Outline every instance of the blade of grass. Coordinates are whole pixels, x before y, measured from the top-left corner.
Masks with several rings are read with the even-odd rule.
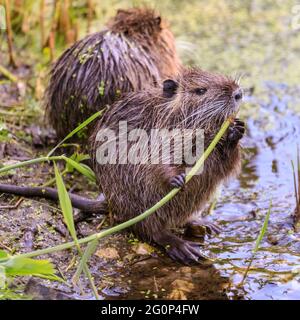
[[[66,141],[72,137],[77,133],[84,128],[93,121],[100,116],[101,116],[105,109],[102,110],[97,112],[91,116],[86,120],[79,125],[60,142],[49,152],[47,156],[50,157],[55,151],[58,148]]]
[[[73,216],[73,210],[70,198],[67,191],[64,183],[60,173],[57,167],[55,161],[54,163],[54,167],[56,182],[59,200],[60,206],[62,210],[63,216],[68,229],[70,233],[76,244],[76,246],[80,248],[77,237],[75,227]]]
[[[54,161],[54,166],[56,182],[58,193],[60,205],[64,218],[65,222],[72,237],[76,245],[78,252],[81,257],[81,261],[82,267],[89,281],[95,297],[98,301],[99,298],[97,290],[87,264],[82,262],[83,258],[82,251],[79,244],[76,233],[74,220],[73,215],[73,210],[70,198],[60,173]]]
[[[296,165],[297,167],[296,168],[293,161],[292,161],[293,181],[294,185],[294,189],[296,205],[294,213],[294,229],[297,230],[298,230],[299,226],[300,216],[300,158],[299,145],[297,145],[297,156]]]
[[[300,209],[300,154],[299,145],[297,145],[297,162],[298,178],[298,201],[297,203],[299,211]]]
[[[85,165],[79,163],[67,157],[63,156],[63,159],[69,164],[73,167],[79,172],[88,178],[90,181],[95,182],[96,182],[96,177],[94,173],[91,169],[91,168]]]
[[[42,157],[25,161],[17,163],[17,164],[10,165],[0,168],[0,174],[3,173],[7,172],[11,170],[38,163],[52,161],[56,161],[63,160],[68,163],[73,167],[79,172],[88,178],[90,181],[95,182],[96,178],[94,173],[91,169],[91,168],[83,164],[81,164],[63,155],[62,156]]]
[[[270,205],[267,213],[263,224],[259,234],[256,240],[255,246],[252,252],[252,256],[250,260],[244,275],[242,280],[239,285],[239,286],[243,285],[244,282],[247,276],[254,259],[255,255],[256,254],[258,250],[262,240],[267,230],[268,224],[272,206],[272,199],[270,202]]]
[[[87,265],[87,263],[91,256],[92,256],[96,249],[98,244],[98,239],[91,241],[88,245],[77,268],[77,269],[73,277],[73,281],[76,283],[77,283],[81,274],[83,270],[85,265]]]
[[[253,251],[254,254],[258,251],[260,244],[266,232],[268,225],[270,215],[272,206],[272,202],[271,200],[270,205],[267,214],[264,221],[263,225],[261,229],[258,237],[256,241],[255,247]]]
[[[11,165],[5,166],[0,169],[0,174],[11,170],[30,165],[43,162],[52,161],[64,160],[64,157],[62,156],[54,156],[52,157],[42,157],[25,161],[21,162]]]
[[[296,204],[296,206],[299,202],[298,197],[297,182],[296,175],[296,171],[295,166],[293,160],[291,160],[292,169],[293,173],[293,177],[294,189]]]

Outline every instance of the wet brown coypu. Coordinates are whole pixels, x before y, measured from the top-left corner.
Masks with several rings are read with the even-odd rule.
[[[99,185],[108,203],[110,209],[118,222],[127,220],[136,216],[151,207],[160,200],[174,187],[182,187],[184,183],[186,165],[158,164],[99,164],[98,151],[105,143],[98,137],[102,129],[118,132],[120,121],[127,120],[128,132],[132,129],[144,129],[149,135],[152,128],[204,129],[204,147],[207,147],[219,130],[224,120],[237,112],[242,96],[242,92],[237,83],[229,78],[195,69],[184,69],[177,77],[163,82],[163,87],[129,94],[123,99],[112,106],[99,121],[90,139],[91,147],[91,155]],[[239,141],[244,133],[244,123],[236,118],[227,133],[220,141],[215,149],[206,161],[202,173],[193,177],[173,199],[162,207],[154,214],[132,227],[135,234],[145,241],[153,242],[166,248],[167,252],[173,259],[188,263],[197,260],[202,256],[198,243],[183,240],[172,233],[171,228],[182,226],[189,221],[194,214],[203,208],[218,185],[223,181],[237,173],[240,167],[240,150]],[[123,147],[116,141],[116,148],[119,153]]]
[[[118,131],[120,121],[127,120],[128,132],[132,129],[144,129],[147,133],[154,128],[204,130],[204,149],[208,146],[219,130],[225,120],[237,112],[243,94],[237,83],[229,78],[195,69],[183,69],[179,75],[163,82],[163,86],[127,94],[122,100],[113,104],[98,122],[90,139],[90,151],[102,196],[99,201],[88,200],[72,194],[71,198],[73,205],[87,212],[95,212],[106,213],[109,207],[117,222],[125,221],[140,214],[151,207],[167,194],[173,187],[182,187],[185,180],[185,169],[193,164],[186,165],[183,161],[181,165],[163,164],[99,164],[97,157],[98,148],[103,146],[105,141],[100,141],[98,135],[101,129],[110,129],[114,132]],[[240,165],[240,147],[239,142],[245,131],[243,122],[236,118],[204,164],[203,172],[193,177],[173,199],[162,207],[154,214],[132,227],[133,231],[143,240],[155,243],[165,248],[170,257],[185,263],[196,261],[201,257],[201,252],[198,244],[178,237],[171,232],[172,228],[182,226],[189,222],[193,215],[201,210],[220,183],[239,172]],[[49,188],[34,188],[0,185],[0,192],[5,192],[19,194],[25,196],[40,196],[52,199],[57,199],[57,190]],[[116,146],[119,152],[124,146],[117,143]]]
[[[63,53],[51,69],[49,83],[45,96],[46,117],[55,130],[59,139],[63,138],[91,115],[120,98],[122,94],[146,88],[154,85],[162,79],[176,74],[180,65],[175,48],[174,38],[166,23],[154,10],[147,8],[133,8],[126,10],[118,10],[117,14],[109,22],[105,30],[88,36],[77,42]]]

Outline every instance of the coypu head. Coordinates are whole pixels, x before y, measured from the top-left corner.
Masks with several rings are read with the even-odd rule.
[[[110,31],[117,34],[123,35],[131,41],[134,41],[148,53],[150,52],[152,57],[157,65],[160,72],[164,77],[168,77],[172,76],[178,72],[178,69],[181,64],[176,52],[175,41],[173,34],[170,30],[167,23],[155,10],[148,8],[132,8],[127,10],[119,9],[116,16],[111,19],[107,25]]]
[[[183,68],[179,75],[173,79],[168,79],[163,82],[163,96],[169,101],[168,106],[169,111],[179,113],[183,119],[182,124],[185,127],[197,127],[210,129],[219,127],[227,118],[236,114],[242,101],[243,93],[237,81],[225,76],[204,71],[198,68]]]
[[[127,10],[119,9],[117,12],[116,16],[109,21],[108,26],[110,30],[117,33],[121,33],[129,37],[132,37],[140,35],[152,37],[156,37],[161,31],[164,27],[164,23],[161,18],[154,10],[146,8],[132,8]]]

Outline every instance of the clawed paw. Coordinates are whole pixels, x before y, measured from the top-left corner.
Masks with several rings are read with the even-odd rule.
[[[222,230],[219,226],[214,223],[207,221],[203,219],[198,219],[187,223],[186,226],[185,235],[189,237],[198,237],[202,238],[205,234],[205,230],[209,235],[215,234],[219,234]]]
[[[199,243],[195,243],[190,241],[181,240],[171,245],[170,247],[166,248],[166,251],[170,258],[176,261],[178,261],[184,264],[189,265],[193,263],[199,263],[200,258],[201,259],[206,258],[201,251]]]
[[[181,188],[185,185],[185,181],[186,175],[187,174],[184,173],[180,174],[174,177],[170,180],[170,183],[171,187],[176,188]]]
[[[243,136],[245,132],[245,123],[242,121],[236,118],[233,123],[230,126],[229,125],[227,138],[230,144],[236,144]]]

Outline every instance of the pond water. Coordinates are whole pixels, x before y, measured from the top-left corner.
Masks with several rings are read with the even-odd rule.
[[[294,188],[291,161],[296,159],[297,145],[300,141],[300,117],[292,111],[290,105],[300,103],[297,98],[283,92],[287,90],[286,86],[269,82],[265,84],[269,92],[269,100],[261,105],[258,121],[247,119],[248,135],[244,142],[244,153],[245,159],[242,172],[238,179],[223,188],[221,200],[215,211],[213,219],[223,225],[224,231],[220,236],[209,240],[211,250],[216,252],[218,258],[223,261],[216,267],[229,277],[235,286],[240,283],[247,264],[247,260],[251,257],[257,236],[272,201],[271,214],[267,233],[263,240],[259,251],[255,256],[251,269],[242,289],[244,298],[255,299],[300,299],[300,279],[299,275],[300,267],[300,233],[294,233],[292,225],[295,206]],[[260,103],[254,98],[249,98],[248,101],[254,103]],[[281,97],[276,93],[281,91]],[[234,292],[229,296],[234,297]]]

